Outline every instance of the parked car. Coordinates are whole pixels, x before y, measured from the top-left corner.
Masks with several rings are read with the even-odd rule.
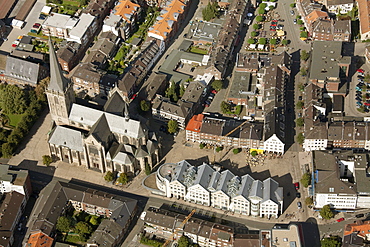
[[[297,198],[301,198],[301,194],[298,192],[297,191],[296,196]]]
[[[302,113],[300,111],[298,114],[299,119],[300,118],[302,117]]]
[[[211,92],[211,93],[216,94],[217,94],[217,92],[214,88]]]
[[[299,188],[299,182],[295,182],[297,183],[294,183],[295,189],[298,190]]]
[[[340,218],[336,220],[337,222],[341,222],[345,220],[343,217],[341,218]]]
[[[40,14],[39,17],[40,20],[45,20],[46,16],[44,14]]]
[[[302,98],[302,96],[301,94],[298,98],[298,100],[300,100],[301,102]]]
[[[206,101],[205,102],[206,105],[210,105],[212,103],[208,100]]]
[[[358,214],[354,217],[359,218],[365,217],[364,216],[364,214]]]
[[[37,33],[37,30],[33,29],[31,29],[30,32],[33,33]]]
[[[295,14],[293,10],[291,10],[290,13],[292,15],[294,15]]]
[[[302,206],[301,202],[297,202],[298,209],[301,209],[302,207]]]
[[[358,69],[355,71],[362,73],[366,72],[362,69]]]
[[[295,24],[297,24],[297,19],[294,19],[293,22]]]

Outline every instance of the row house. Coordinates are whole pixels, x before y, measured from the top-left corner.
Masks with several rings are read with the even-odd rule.
[[[258,122],[241,121],[239,120],[222,118],[218,118],[214,116],[208,116],[203,114],[193,115],[186,127],[186,140],[201,143],[219,146],[226,146],[238,148],[242,148],[263,149],[263,124]]]
[[[173,234],[176,239],[180,238],[183,235],[188,237],[195,243],[201,246],[210,246],[233,247],[236,240],[234,236],[235,229],[232,227],[197,219],[193,217],[192,219],[188,221],[181,227],[181,222],[185,219],[186,215],[176,213],[160,208],[149,207],[146,213],[144,220],[146,224],[145,231],[161,235],[170,236]]]
[[[27,170],[14,170],[10,169],[10,165],[2,164],[0,167],[0,191],[2,194],[7,193],[11,193],[9,192],[15,191],[25,196],[25,200],[29,200],[28,199],[32,193],[32,189],[30,177]]]
[[[60,47],[57,53],[57,57],[63,71],[70,72],[82,59],[85,54],[84,50],[81,44],[80,44],[76,42],[68,42],[64,40],[60,43]]]
[[[222,28],[218,34],[218,37],[211,54],[210,63],[208,67],[205,72],[210,73],[214,76],[216,80],[221,80],[224,78],[229,61],[232,57],[232,53],[237,42],[239,42],[239,33],[242,26],[242,22],[250,3],[240,0],[237,1],[234,1],[230,4],[228,14]]]
[[[370,39],[370,6],[368,5],[368,1],[364,0],[357,0],[358,14],[360,25],[360,39],[363,41]]]
[[[133,199],[117,195],[95,190],[82,186],[74,184],[61,182],[49,184],[45,196],[39,198],[41,207],[34,212],[34,217],[29,222],[29,231],[30,235],[28,241],[36,242],[38,241],[43,242],[42,247],[46,242],[41,240],[47,236],[51,236],[55,234],[57,221],[60,216],[64,213],[66,209],[72,207],[78,211],[84,211],[94,215],[103,216],[104,218],[94,233],[88,241],[88,246],[94,247],[102,245],[112,241],[112,246],[116,246],[121,243],[125,234],[137,211],[137,201]],[[109,237],[105,238],[99,238],[104,231],[106,234],[109,229]],[[36,233],[44,234],[35,238]],[[53,242],[53,238],[49,241]]]
[[[116,1],[117,0],[91,0],[93,1],[89,1],[88,5],[81,11],[84,13],[89,14],[95,17],[96,17],[97,21],[98,24],[101,25],[106,17],[111,11],[115,5]]]
[[[163,42],[168,46],[172,41],[178,30],[182,22],[187,11],[188,5],[190,5],[188,1],[177,0],[174,0],[166,2],[166,6],[163,7],[161,11],[159,16],[156,18],[156,22],[150,27],[148,33],[148,37],[154,38],[159,40]]]
[[[316,21],[321,20],[325,20],[329,19],[328,13],[323,11],[322,12],[323,6],[323,5],[318,2],[316,2],[309,0],[299,0],[301,1],[297,1],[296,6],[299,14],[304,22],[307,31],[310,33],[312,32],[312,24]]]
[[[314,40],[327,41],[336,41],[349,42],[351,39],[351,20],[340,20],[336,21],[332,20],[318,20],[313,23],[312,28],[312,39]]]
[[[115,20],[117,19],[112,17],[114,22],[113,25],[117,26],[114,28],[115,32],[119,32],[119,36],[117,33],[117,35],[125,40],[128,39],[137,28],[137,23],[139,19],[140,21],[142,10],[142,9],[139,4],[129,0],[121,0],[118,5],[117,4],[111,13],[110,16],[115,15],[120,17],[121,18],[120,22]],[[106,26],[106,21],[105,24]]]
[[[317,1],[319,2],[326,6],[326,10],[327,9],[329,13],[333,13],[338,15],[342,14],[346,14],[352,10],[355,5],[355,1],[353,0],[320,0],[322,1]]]
[[[164,50],[164,43],[155,39],[147,39],[145,43],[142,45],[140,53],[129,67],[127,71],[123,76],[118,82],[118,87],[120,90],[126,97],[131,98],[135,94],[137,89],[141,84],[143,80],[147,75],[150,70],[163,52]]]
[[[241,177],[236,176],[228,170],[220,171],[214,170],[210,165],[203,163],[199,168],[192,165],[185,160],[175,164],[165,164],[160,167],[156,175],[156,183],[158,188],[168,197],[174,197],[198,204],[235,212],[244,215],[249,215],[269,218],[273,216],[277,218],[282,212],[283,208],[283,188],[274,180],[270,178],[263,181],[255,180],[249,175]]]

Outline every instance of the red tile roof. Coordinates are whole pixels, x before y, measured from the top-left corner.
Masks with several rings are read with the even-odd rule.
[[[192,131],[194,132],[198,132],[199,134],[202,124],[202,123],[204,116],[203,114],[197,114],[199,115],[194,115],[189,121],[186,127],[186,130]]]

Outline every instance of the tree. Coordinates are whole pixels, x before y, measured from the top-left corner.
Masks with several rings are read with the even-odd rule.
[[[204,143],[200,143],[199,146],[200,149],[202,149],[206,146],[205,145]]]
[[[92,231],[92,230],[91,226],[88,223],[81,221],[77,223],[75,227],[75,231],[81,236],[89,235]]]
[[[105,181],[110,182],[112,182],[114,180],[114,176],[113,172],[109,171],[108,170],[104,177]]]
[[[223,150],[223,147],[218,146],[216,149],[216,152],[219,152]]]
[[[256,150],[253,150],[251,153],[251,155],[254,157],[258,155],[256,154],[258,154]]]
[[[297,14],[296,19],[301,19],[301,17],[302,16],[298,15]]]
[[[251,38],[250,38],[247,40],[248,44],[255,44],[256,43],[255,39]]]
[[[257,16],[256,19],[257,22],[263,22],[264,21],[264,17],[262,16]]]
[[[301,56],[300,56],[302,60],[307,61],[309,59],[310,55],[310,53],[305,50],[302,50],[301,52]]]
[[[222,89],[223,89],[224,84],[222,80],[215,80],[212,82],[212,86],[215,90],[220,91]]]
[[[277,43],[277,39],[270,39],[269,42],[271,45],[276,45]]]
[[[261,25],[256,23],[254,24],[253,25],[253,29],[257,30],[261,28]]]
[[[289,40],[284,40],[286,39],[282,40],[282,42],[281,43],[285,46],[289,44]]]
[[[305,173],[302,177],[300,181],[303,187],[307,188],[311,183],[311,174],[309,173]]]
[[[255,31],[252,31],[251,33],[251,37],[255,37],[259,34]]]
[[[146,162],[145,165],[145,171],[146,175],[150,175],[151,171],[150,165]]]
[[[297,21],[298,25],[303,25],[304,24],[303,19],[302,21],[301,19]]]
[[[302,118],[297,118],[296,121],[297,126],[300,127],[304,126],[304,119]]]
[[[178,247],[189,247],[190,245],[190,243],[189,238],[183,235],[183,237],[182,235],[178,241]]]
[[[302,31],[301,33],[300,31],[300,38],[308,38],[308,33],[306,31]]]
[[[298,109],[302,109],[304,106],[304,102],[302,101],[298,101],[296,104],[296,108]]]
[[[51,157],[52,156],[47,155],[43,155],[42,157],[43,163],[44,165],[49,166],[53,161]]]
[[[57,221],[56,228],[59,231],[65,233],[69,232],[69,230],[70,230],[72,226],[72,222],[70,218],[64,216],[60,216]]]
[[[329,205],[324,205],[322,209],[319,212],[322,218],[326,219],[330,219],[334,217],[334,214],[331,209]]]
[[[309,205],[313,205],[313,198],[311,197],[307,197],[305,200],[306,205],[311,206]]]
[[[145,112],[149,111],[150,109],[150,104],[149,102],[145,100],[141,100],[140,103],[140,109]]]
[[[265,10],[264,8],[259,8],[258,11],[259,16],[260,15],[264,15],[266,11]]]
[[[14,144],[12,143],[7,142],[2,145],[2,154],[4,158],[10,158],[12,156],[14,149]]]
[[[289,5],[291,6],[289,7],[294,8],[295,7],[295,3],[293,3]]]
[[[234,114],[239,115],[241,114],[243,107],[242,105],[237,105],[235,108]]]
[[[181,84],[179,92],[179,97],[181,98],[183,95],[186,89],[185,88],[184,84]]]
[[[210,20],[215,18],[219,16],[219,13],[218,6],[217,2],[213,2],[215,3],[208,3],[208,4],[202,11],[202,15],[204,20],[206,21],[210,21]]]
[[[321,247],[340,247],[341,245],[341,240],[339,236],[330,236],[329,238],[325,238],[321,240]]]
[[[220,106],[222,113],[227,114],[231,112],[231,104],[227,103],[226,101],[222,101]]]
[[[128,183],[128,177],[126,173],[121,173],[117,180],[117,182],[124,185]]]
[[[236,154],[240,153],[240,149],[238,148],[234,149],[233,148],[233,153]]]
[[[304,142],[304,138],[305,140],[303,133],[299,133],[296,138],[297,141],[301,146]]]
[[[305,84],[299,83],[298,87],[300,91],[304,91],[305,86],[303,85]]]
[[[178,130],[178,124],[176,120],[169,120],[168,125],[167,123],[168,127],[168,132],[171,134],[176,133]]]
[[[94,226],[95,226],[99,225],[100,221],[99,223],[99,217],[95,215],[92,215],[89,221],[90,224]]]
[[[267,4],[265,3],[261,3],[259,6],[260,9],[265,9],[267,6]]]
[[[20,114],[24,113],[27,108],[26,96],[24,90],[20,89],[18,86],[9,84],[1,88],[0,93],[0,105],[1,109],[3,109],[6,114]]]
[[[260,38],[258,42],[259,44],[264,45],[267,43],[266,38]]]
[[[307,74],[307,69],[302,67],[300,70],[300,73],[304,78]]]

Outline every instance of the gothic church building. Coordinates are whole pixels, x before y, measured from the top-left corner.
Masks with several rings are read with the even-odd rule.
[[[48,141],[51,155],[55,156],[65,162],[86,166],[87,168],[102,172],[111,171],[124,172],[130,175],[134,175],[137,171],[144,170],[147,163],[151,167],[159,161],[159,145],[158,140],[155,134],[148,131],[148,129],[142,122],[130,118],[128,107],[127,98],[123,96],[117,87],[111,90],[107,101],[102,109],[95,109],[91,107],[76,103],[72,82],[63,76],[53,45],[49,39],[50,59],[50,83],[46,92],[51,116],[54,123],[48,137]]]

